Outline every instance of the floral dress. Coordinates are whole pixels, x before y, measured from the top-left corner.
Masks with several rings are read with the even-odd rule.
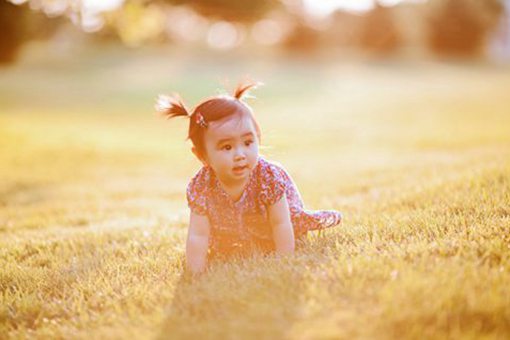
[[[342,216],[340,212],[332,210],[321,210],[315,211],[305,210],[301,196],[294,182],[284,168],[277,163],[268,161],[259,155],[256,166],[252,171],[241,197],[236,202],[222,188],[213,170],[207,166],[202,167],[190,181],[187,188],[187,199],[189,208],[196,214],[207,216],[210,224],[209,251],[209,256],[228,255],[235,253],[245,254],[257,248],[267,252],[275,249],[268,212],[268,207],[276,203],[286,194],[291,220],[296,238],[304,237],[310,230],[319,230],[334,226],[341,222]]]

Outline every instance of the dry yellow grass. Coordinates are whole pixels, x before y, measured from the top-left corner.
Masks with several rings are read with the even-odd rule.
[[[189,91],[194,100],[211,93],[215,86],[214,75],[181,74],[168,85],[159,72],[151,80],[141,69],[121,84],[105,78],[125,74],[133,64],[121,65],[104,75],[97,69],[78,75],[64,68],[47,85],[36,81],[50,72],[48,66],[28,63],[4,72],[0,87],[13,100],[1,102],[0,138],[0,338],[269,338],[313,339],[320,338],[508,338],[510,334],[510,150],[510,70],[479,65],[356,66],[328,65],[317,69],[290,64],[276,72],[270,64],[256,69],[267,84],[253,104],[262,125],[266,156],[284,164],[295,179],[309,208],[336,208],[346,214],[343,226],[311,237],[303,250],[288,258],[259,257],[228,263],[214,263],[208,273],[194,282],[182,274],[187,215],[184,193],[186,182],[199,166],[183,142],[186,127],[183,122],[164,123],[151,114],[152,98],[166,88]],[[35,73],[34,92],[41,93],[33,102],[21,101],[21,83]],[[151,70],[166,70],[167,61],[151,60]],[[63,91],[68,84],[61,103],[51,90]],[[194,87],[190,78],[203,85]],[[218,66],[218,75],[226,71]]]

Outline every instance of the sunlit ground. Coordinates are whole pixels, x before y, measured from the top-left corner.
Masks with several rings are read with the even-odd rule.
[[[22,59],[21,66],[0,70],[0,338],[35,336],[57,338],[107,338],[162,337],[274,338],[401,337],[470,337],[507,338],[510,334],[510,115],[510,68],[478,64],[370,62],[349,63],[273,62],[266,60],[219,57],[208,59],[173,53],[130,54],[114,49],[84,50],[77,59],[55,59],[40,54]],[[263,154],[284,164],[297,183],[309,209],[339,209],[345,213],[344,225],[311,238],[305,248],[289,259],[261,258],[214,265],[206,275],[193,283],[182,277],[187,216],[184,191],[188,180],[199,167],[185,142],[187,122],[160,120],[152,111],[154,97],[161,92],[179,91],[191,107],[204,97],[216,93],[222,80],[229,77],[232,85],[246,73],[266,83],[251,102],[263,129]]]

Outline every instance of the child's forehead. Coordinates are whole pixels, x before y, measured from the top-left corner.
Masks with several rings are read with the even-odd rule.
[[[217,121],[210,122],[207,131],[207,135],[212,138],[218,139],[229,138],[233,138],[240,137],[248,133],[256,134],[255,128],[250,118],[245,116],[230,117]]]

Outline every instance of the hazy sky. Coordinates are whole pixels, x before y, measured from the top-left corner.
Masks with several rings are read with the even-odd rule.
[[[123,4],[124,0],[82,0],[82,2],[86,8],[87,8],[94,11],[106,11],[114,9],[118,7],[122,4]]]

